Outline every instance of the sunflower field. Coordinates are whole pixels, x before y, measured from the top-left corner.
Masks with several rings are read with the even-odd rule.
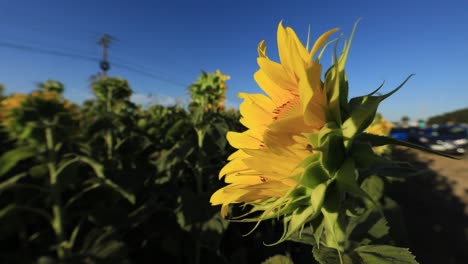
[[[132,88],[124,78],[101,77],[89,85],[95,97],[78,105],[63,97],[64,85],[50,79],[28,94],[1,94],[0,99],[0,263],[239,263],[318,263],[322,264],[379,263],[417,264],[416,258],[405,245],[405,232],[398,204],[385,193],[387,186],[403,181],[405,176],[415,172],[409,166],[391,161],[389,144],[420,148],[388,137],[390,125],[377,111],[379,103],[398,90],[382,95],[377,90],[365,96],[348,99],[348,84],[345,67],[352,36],[338,56],[336,49],[333,64],[328,70],[323,69],[320,60],[326,47],[335,42],[327,40],[337,29],[328,31],[310,45],[301,43],[293,30],[278,24],[278,46],[280,62],[269,60],[263,40],[258,47],[259,70],[253,75],[262,90],[255,94],[239,93],[243,101],[238,110],[225,108],[224,101],[229,77],[219,72],[205,72],[187,88],[192,100],[187,107],[155,105],[146,108],[131,102]]]

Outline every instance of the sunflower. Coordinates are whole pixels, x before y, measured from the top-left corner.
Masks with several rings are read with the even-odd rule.
[[[386,121],[386,120],[381,114],[377,114],[374,119],[371,125],[367,128],[366,132],[372,134],[382,136],[389,136],[392,128],[393,126],[391,122]],[[385,145],[381,146],[378,146],[373,148],[374,152],[378,154],[379,155],[383,155],[390,154],[391,150],[390,145]]]
[[[228,185],[215,192],[211,198],[211,205],[221,205],[221,214],[226,217],[230,204],[249,204],[253,206],[253,211],[263,211],[262,216],[253,220],[260,220],[272,217],[279,213],[288,211],[288,205],[298,200],[292,194],[302,193],[301,198],[310,196],[310,192],[302,186],[302,178],[305,167],[300,165],[306,158],[316,156],[307,135],[317,133],[325,126],[328,106],[327,91],[321,79],[322,69],[320,62],[320,55],[314,56],[324,47],[329,37],[338,29],[332,29],[319,37],[310,50],[299,39],[293,29],[283,26],[280,21],[277,32],[277,40],[280,63],[271,60],[267,57],[265,41],[260,42],[258,49],[258,60],[259,70],[254,74],[254,78],[265,94],[256,94],[240,93],[239,97],[244,100],[240,106],[241,122],[248,130],[241,132],[228,132],[227,139],[231,145],[238,150],[229,157],[229,161],[219,174],[220,179],[223,178]]]

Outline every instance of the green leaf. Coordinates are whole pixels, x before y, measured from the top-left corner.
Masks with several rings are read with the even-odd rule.
[[[389,233],[389,228],[387,224],[387,220],[384,218],[380,218],[369,230],[369,234],[375,238],[381,238],[385,236]]]
[[[103,166],[101,164],[94,160],[88,157],[82,156],[77,156],[78,160],[90,166],[93,170],[97,177],[101,178],[105,178]]]
[[[0,219],[15,211],[21,211],[31,213],[37,215],[35,216],[40,216],[52,224],[53,218],[46,210],[26,206],[19,205],[12,203],[7,206],[1,209],[0,210]]]
[[[373,201],[378,201],[382,198],[384,190],[384,184],[383,180],[379,177],[374,175],[371,175],[364,180],[361,185],[362,190],[363,190],[371,197]]]
[[[121,195],[128,201],[132,204],[135,204],[135,196],[132,194],[126,191],[118,185],[116,184],[112,181],[106,178],[107,179],[103,179],[104,186],[105,185],[109,187],[120,194]]]
[[[47,164],[39,164],[31,167],[28,171],[29,175],[34,178],[38,178],[42,177],[46,175],[48,175],[48,169]]]
[[[1,156],[0,157],[0,177],[3,176],[20,162],[20,161],[36,156],[35,148],[29,147],[20,147],[6,152]]]
[[[401,248],[392,246],[384,245],[368,245],[356,248],[355,251],[359,256],[362,260],[364,264],[418,264],[415,258],[407,248]]]
[[[178,135],[180,135],[183,130],[182,129],[187,125],[184,119],[179,119],[169,128],[165,135],[165,138],[168,139],[174,139],[178,137]]]
[[[62,174],[67,167],[80,161],[81,160],[77,157],[74,158],[62,160],[57,166],[57,170],[56,172],[58,180],[58,181],[60,184],[62,186],[66,188],[67,186],[68,185],[66,180],[64,179],[68,177],[63,177]],[[70,173],[70,170],[67,170],[68,173],[64,173],[67,174],[64,176],[69,176],[73,173]]]
[[[80,190],[81,191],[71,197],[67,202],[65,205],[65,209],[66,208],[70,207],[73,203],[83,197],[88,193],[93,190],[98,188],[102,186],[101,185],[100,183],[96,183],[94,184]]]
[[[300,243],[307,244],[313,246],[320,244],[320,240],[322,236],[324,228],[323,218],[321,214],[310,221],[310,225],[292,234],[291,235],[288,239],[289,240],[294,241]]]
[[[104,172],[103,166],[99,163],[90,158],[82,156],[77,156],[81,162],[82,162],[89,165],[93,170],[98,178],[101,179],[102,183],[115,191],[119,193],[127,200],[132,204],[136,203],[135,202],[135,196],[132,194],[126,191],[118,185],[109,179],[105,177]]]
[[[340,201],[339,200],[339,193],[336,186],[331,186],[327,194],[325,201],[321,210],[323,214],[324,218],[324,226],[327,233],[325,242],[328,247],[331,247],[341,251],[343,251],[345,242],[345,237],[344,230],[342,229],[338,220],[339,216]]]
[[[107,263],[127,263],[127,250],[125,244],[119,237],[116,231],[113,227],[108,226],[100,229],[94,229],[88,232],[84,240],[82,248],[80,253],[84,255],[89,255],[99,259],[110,261]],[[114,262],[118,260],[120,262]]]
[[[366,133],[361,133],[363,134],[359,135],[358,140],[362,141],[366,141],[368,142],[373,146],[380,146],[390,144],[403,146],[415,149],[442,156],[453,159],[459,159],[459,158],[451,156],[447,154],[429,149],[422,146],[410,143],[411,142],[403,141],[389,137]]]
[[[312,251],[314,256],[315,260],[321,264],[352,264],[352,261],[348,256],[344,255],[344,256],[339,253],[336,249],[327,247],[322,245],[319,247],[315,246]]]
[[[15,185],[16,182],[27,175],[26,173],[22,173],[20,174],[19,174],[9,178],[6,180],[0,183],[0,192],[11,187]]]
[[[49,256],[42,256],[38,258],[37,263],[38,264],[57,264],[57,263],[54,258],[53,258]]]
[[[15,204],[10,204],[5,207],[1,209],[0,210],[0,219],[6,216],[11,213],[11,212],[15,210],[16,206]]]
[[[311,245],[313,246],[317,244],[314,235],[314,231],[312,228],[308,227],[306,228],[303,229],[305,230],[299,230],[299,231],[292,234],[291,235],[287,240],[294,241],[294,242],[306,244]]]
[[[336,179],[338,186],[339,190],[343,192],[347,192],[355,196],[363,199],[368,201],[369,203],[376,204],[375,200],[366,192],[358,185],[355,168],[355,163],[353,159],[349,158],[343,163],[343,165],[336,174]]]
[[[269,258],[262,262],[260,263],[263,264],[293,264],[294,262],[292,260],[289,256],[281,255],[276,255]]]

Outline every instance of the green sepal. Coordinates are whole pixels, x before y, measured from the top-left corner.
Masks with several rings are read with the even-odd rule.
[[[320,144],[319,139],[319,133],[309,133],[311,134],[307,134],[306,137],[308,138],[310,145],[311,143],[312,149],[316,149],[319,148]]]
[[[346,192],[351,194],[357,197],[362,199],[368,203],[372,203],[374,206],[378,207],[377,201],[358,185],[357,179],[355,162],[352,158],[348,158],[343,164],[341,168],[337,171],[336,176],[337,187],[341,193]]]
[[[342,123],[341,111],[340,106],[340,73],[338,65],[337,54],[336,50],[338,41],[335,45],[333,60],[333,66],[329,68],[325,74],[325,81],[324,85],[328,91],[327,96],[329,101],[329,105],[330,111],[331,116],[326,116],[327,120],[330,121],[332,120],[340,124]]]
[[[320,161],[321,157],[322,157],[322,153],[317,151],[318,152],[313,153],[313,154],[308,156],[295,167],[296,169],[301,167],[304,168],[308,167],[309,165],[315,162]]]
[[[320,243],[320,239],[323,232],[323,219],[322,215],[319,215],[310,221],[308,226],[304,226],[304,228],[295,233],[290,236],[287,240],[296,242],[309,245],[314,246]]]
[[[329,68],[325,74],[325,86],[328,92],[327,96],[329,99],[329,104],[331,116],[327,116],[327,120],[333,120],[339,124],[342,124],[342,121],[348,118],[349,112],[350,110],[347,102],[348,98],[348,82],[345,70],[345,66],[351,45],[359,20],[354,25],[349,41],[345,41],[342,53],[338,59],[337,51],[338,41],[335,44],[333,60],[333,65]]]
[[[325,169],[324,169],[319,161],[315,161],[306,167],[304,171],[302,176],[301,183],[302,185],[312,189],[316,188],[319,184],[326,182],[330,177],[330,176]]]
[[[369,168],[377,164],[387,163],[391,162],[391,161],[383,157],[378,155],[373,151],[372,146],[368,143],[355,141],[350,149],[349,153],[352,158],[356,161],[356,164],[357,168]]]
[[[331,174],[338,170],[342,164],[345,158],[346,152],[344,145],[343,138],[340,131],[335,130],[326,136],[322,145],[322,157],[321,161],[324,168]]]
[[[290,237],[295,233],[304,227],[305,224],[318,214],[312,206],[306,206],[299,208],[295,209],[290,215],[284,217],[283,221],[284,223],[284,231],[282,237],[275,243],[269,244],[263,243],[267,246],[273,246],[283,242]]]
[[[414,75],[410,75],[403,83],[392,91],[384,95],[378,96],[364,96],[358,97],[351,99],[349,105],[352,106],[350,110],[350,117],[344,121],[343,126],[343,136],[348,140],[344,142],[346,147],[349,148],[352,143],[353,138],[357,135],[365,131],[367,128],[373,121],[379,105],[383,100],[390,96],[403,87],[403,85]]]

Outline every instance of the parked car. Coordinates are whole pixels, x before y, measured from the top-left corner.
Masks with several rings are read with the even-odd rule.
[[[424,135],[419,138],[419,142],[429,148],[436,151],[444,152],[449,154],[453,154],[462,155],[466,153],[468,148],[468,129],[466,126],[458,125],[443,125],[441,126],[429,127],[424,130]]]
[[[393,127],[390,132],[390,136],[397,139],[407,141],[413,143],[419,144],[419,138],[424,134],[422,129],[418,127]]]

